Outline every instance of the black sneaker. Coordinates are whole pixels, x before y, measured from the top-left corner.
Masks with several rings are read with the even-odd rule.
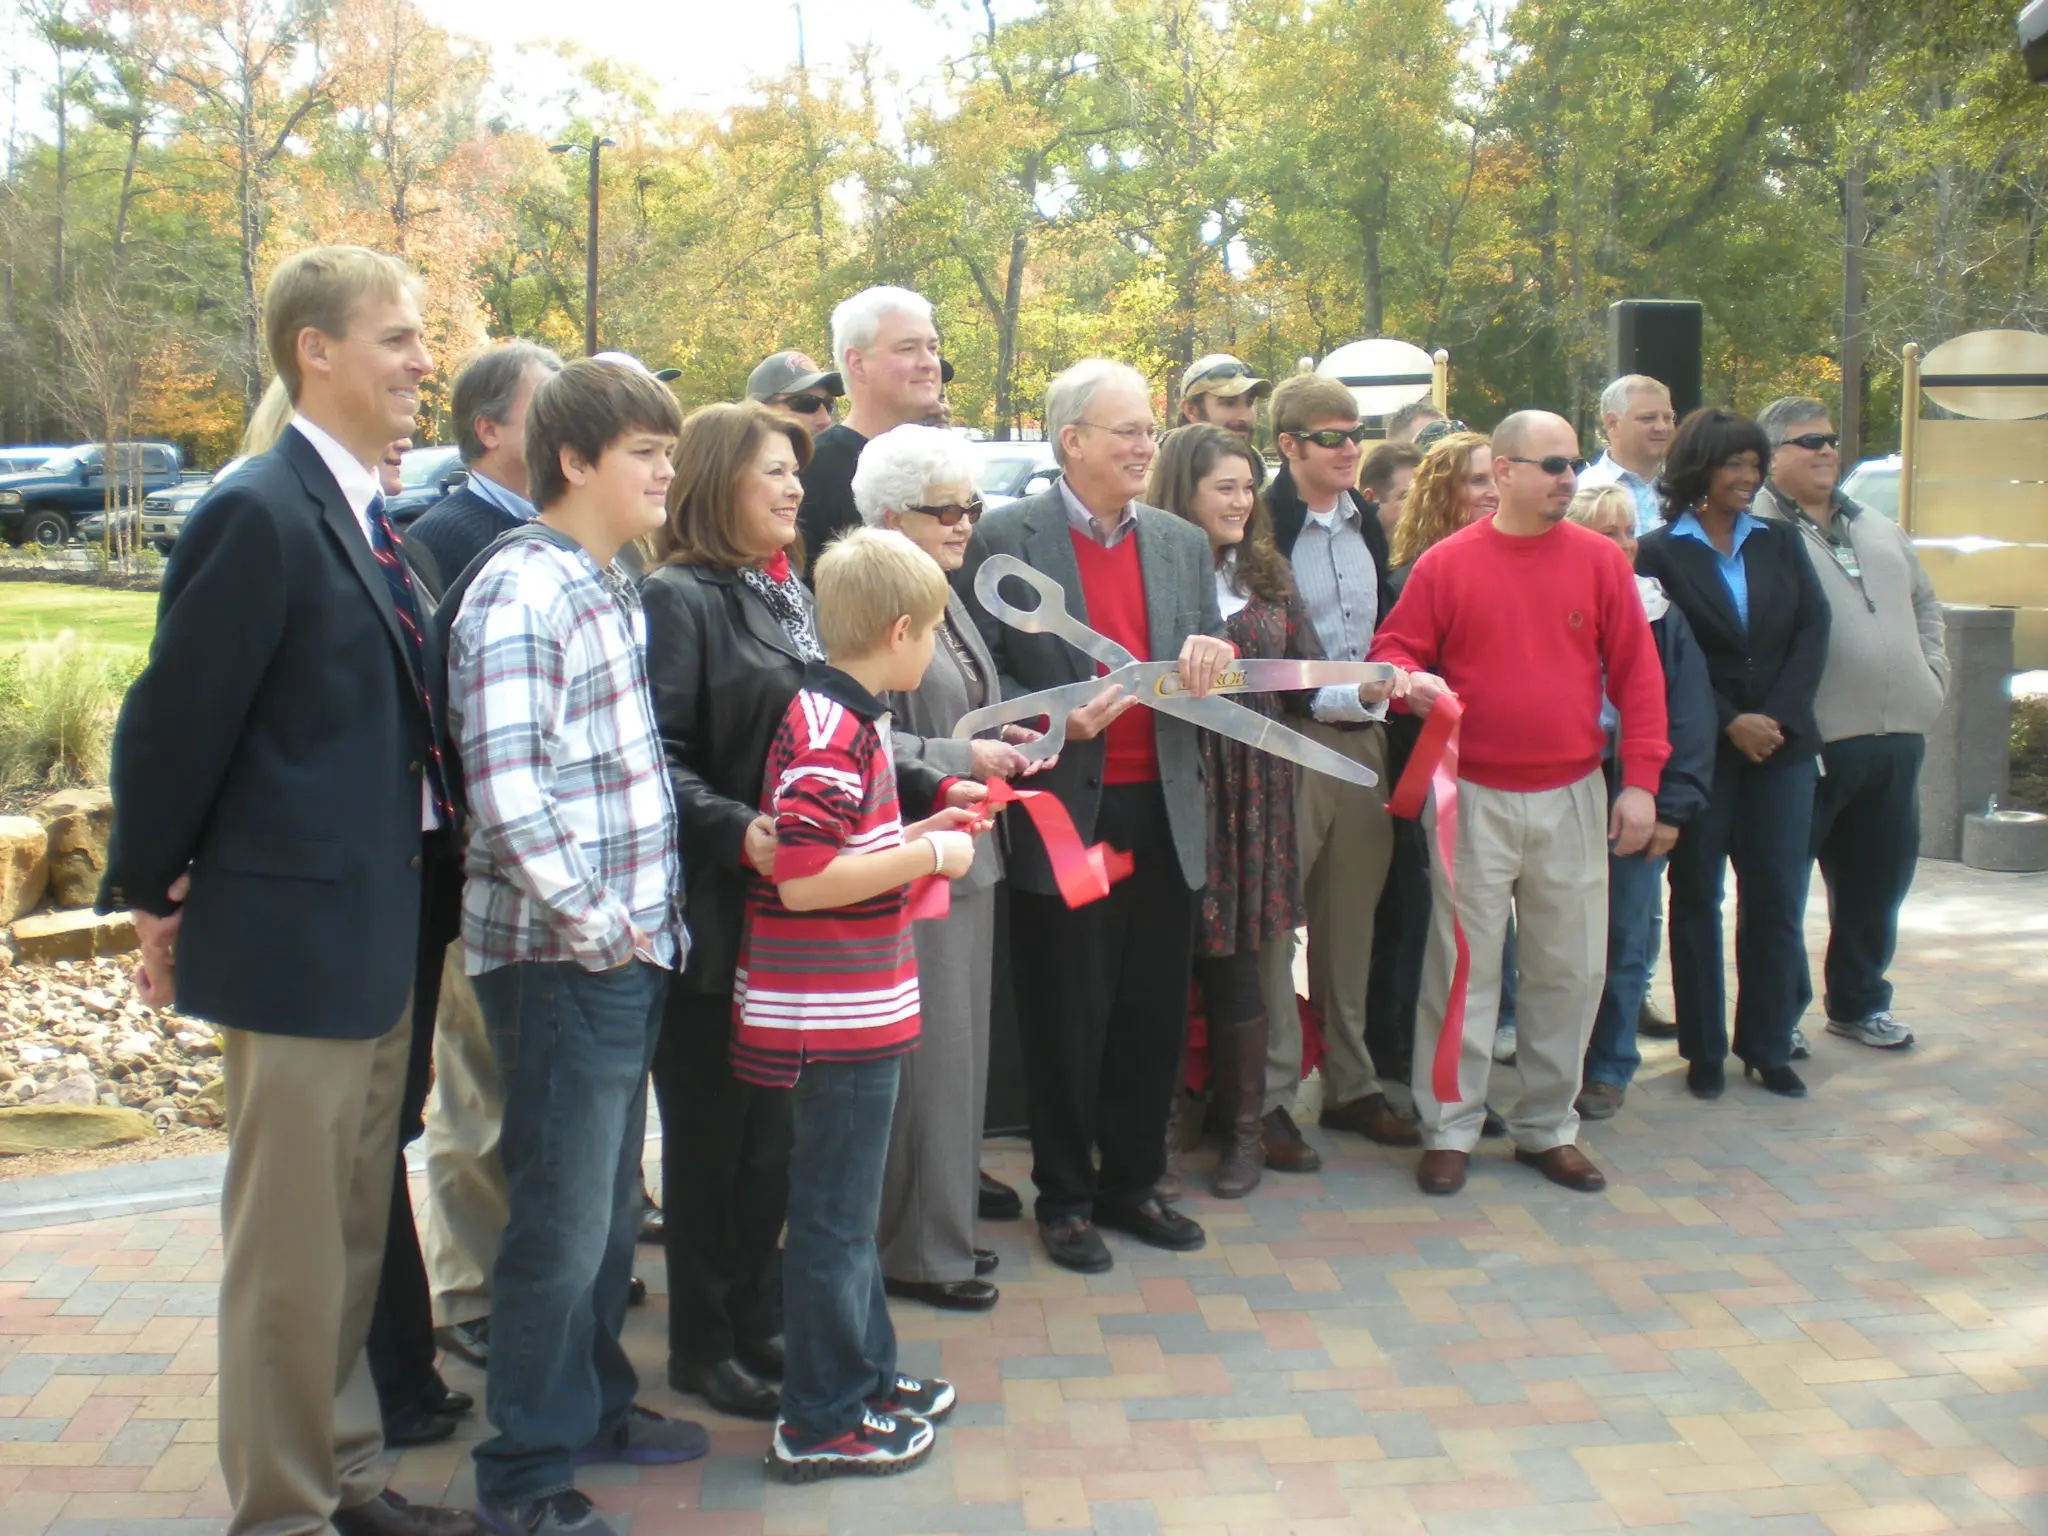
[[[916,1416],[880,1413],[868,1409],[854,1430],[821,1442],[807,1443],[794,1437],[785,1421],[778,1421],[765,1462],[771,1475],[784,1482],[806,1482],[827,1477],[847,1475],[887,1476],[907,1470],[929,1456],[936,1438],[932,1424]]]
[[[598,1514],[590,1500],[578,1491],[571,1489],[538,1498],[495,1505],[480,1498],[476,1512],[484,1527],[502,1536],[618,1536],[617,1529]]]
[[[577,1465],[612,1462],[640,1465],[667,1465],[698,1459],[708,1451],[708,1434],[702,1426],[687,1420],[669,1418],[635,1403],[615,1428],[575,1453],[572,1461]]]
[[[868,1400],[868,1408],[883,1414],[907,1414],[934,1423],[941,1421],[953,1410],[958,1398],[953,1384],[942,1379],[919,1380],[899,1373],[895,1376],[893,1386],[886,1395]]]

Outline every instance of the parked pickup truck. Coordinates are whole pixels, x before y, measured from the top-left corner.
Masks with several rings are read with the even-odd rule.
[[[0,476],[0,536],[13,543],[58,548],[70,540],[79,522],[104,508],[107,500],[106,444],[90,444],[69,450],[31,471]],[[180,453],[173,445],[158,443],[114,444],[114,483],[116,501],[139,500],[139,495],[180,485]]]

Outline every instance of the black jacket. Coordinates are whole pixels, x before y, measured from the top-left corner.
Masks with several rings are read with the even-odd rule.
[[[1290,467],[1284,464],[1262,493],[1278,549],[1291,563],[1293,551],[1307,518],[1307,509],[1292,479]],[[1388,543],[1375,506],[1354,491],[1349,493],[1360,509],[1362,534],[1379,576],[1376,623],[1383,622],[1398,594],[1398,586],[1390,582],[1390,556]]]
[[[1779,723],[1785,742],[1764,766],[1796,763],[1816,755],[1821,744],[1812,708],[1826,654],[1829,611],[1808,557],[1791,526],[1760,519],[1740,551],[1748,587],[1749,623],[1744,629],[1710,547],[1696,539],[1675,537],[1667,524],[1651,531],[1641,539],[1636,565],[1638,573],[1656,578],[1687,620],[1705,658],[1714,697],[1717,733],[1741,713],[1762,713]]]
[[[413,524],[402,541],[415,575],[423,580],[436,600],[440,598],[472,562],[502,534],[520,525],[520,519],[465,486],[457,487]]]
[[[1704,658],[1683,611],[1674,604],[1648,623],[1664,673],[1670,755],[1662,770],[1656,795],[1657,821],[1681,829],[1710,799],[1717,746],[1722,738]],[[1619,789],[1611,746],[1607,765],[1611,794]]]
[[[177,1004],[194,1015],[243,1030],[306,1037],[366,1040],[393,1028],[413,987],[421,921],[423,763],[433,734],[386,581],[334,478],[303,434],[288,428],[276,446],[206,495],[188,521],[166,571],[149,664],[128,695],[117,726],[111,780],[116,810],[99,907],[170,914],[169,886],[188,868],[192,879],[177,946]],[[440,671],[428,625],[428,677]]]
[[[756,877],[744,860],[745,829],[761,813],[762,777],[770,745],[803,679],[804,662],[774,616],[735,571],[700,566],[663,565],[648,574],[642,586],[648,645],[648,673],[677,807],[691,952],[678,986],[693,993],[718,995],[732,988],[749,884]],[[940,774],[898,763],[899,793],[907,814],[931,802]]]

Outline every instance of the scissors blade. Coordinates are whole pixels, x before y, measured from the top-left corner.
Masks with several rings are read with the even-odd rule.
[[[1218,676],[1210,691],[1219,694],[1317,689],[1328,686],[1370,685],[1392,680],[1396,670],[1391,664],[1273,659],[1251,659],[1234,662]],[[1150,698],[1183,697],[1176,667],[1168,667],[1164,675],[1153,682]]]
[[[1223,698],[1209,697],[1194,699],[1184,695],[1156,700],[1157,708],[1209,730],[1315,771],[1369,788],[1377,784],[1379,778],[1371,769],[1257,712]]]

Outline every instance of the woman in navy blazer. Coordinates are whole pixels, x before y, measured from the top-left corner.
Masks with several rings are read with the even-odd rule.
[[[1820,742],[1812,708],[1825,654],[1829,617],[1824,598],[1794,529],[1754,517],[1747,509],[1768,470],[1771,449],[1762,429],[1750,419],[1710,407],[1692,413],[1678,429],[1659,486],[1665,521],[1641,540],[1637,570],[1658,580],[1692,627],[1707,662],[1719,729],[1711,797],[1677,841],[1670,866],[1672,963],[1681,1053],[1688,1061],[1687,1087],[1707,1100],[1721,1095],[1728,1052],[1721,915],[1724,863],[1733,862],[1737,885],[1737,1001],[1732,1049],[1766,1089],[1785,1096],[1803,1097],[1806,1087],[1790,1065],[1798,1016],[1810,826]]]

